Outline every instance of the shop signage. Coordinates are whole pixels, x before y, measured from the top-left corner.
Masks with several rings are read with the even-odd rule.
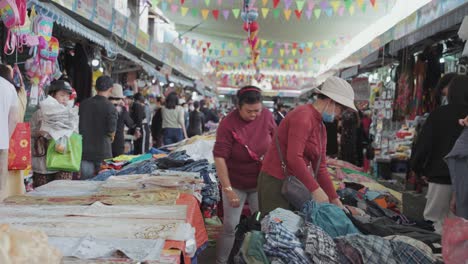
[[[129,20],[127,23],[127,27],[126,38],[127,42],[134,45],[136,44],[137,35],[138,27],[135,23]]]
[[[150,36],[146,33],[140,30],[138,30],[138,33],[136,46],[140,49],[144,51],[148,51],[150,46]]]
[[[113,9],[112,21],[112,27],[111,31],[115,34],[123,39],[127,38],[126,37],[126,33],[128,18],[124,15],[115,9]]]
[[[73,10],[75,2],[75,0],[54,0],[52,1],[59,4],[59,5],[71,10]]]
[[[95,12],[96,0],[76,0],[75,2],[74,9],[73,11],[78,14],[92,21],[95,14]]]
[[[369,83],[368,78],[355,78],[351,83],[352,86],[355,94],[355,100],[358,101],[362,101],[369,100],[370,96],[370,87]]]
[[[113,14],[111,6],[112,6],[112,1],[110,0],[98,0],[96,4],[96,15],[94,21],[97,24],[110,31],[112,27],[113,20],[112,19]]]

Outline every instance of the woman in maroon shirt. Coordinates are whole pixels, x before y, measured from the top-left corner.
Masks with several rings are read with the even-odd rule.
[[[261,167],[263,157],[270,145],[276,126],[272,113],[267,109],[262,107],[261,89],[253,86],[246,86],[237,92],[238,108],[223,119],[218,128],[216,141],[213,152],[217,173],[222,186],[222,191],[224,215],[223,230],[217,244],[217,263],[227,263],[235,238],[235,227],[238,225],[244,203],[248,201],[251,213],[258,211],[257,180]]]
[[[280,147],[287,166],[288,174],[295,176],[308,188],[316,202],[330,202],[337,205],[342,206],[327,170],[326,161],[326,155],[327,135],[325,126],[323,122],[333,122],[347,108],[355,110],[353,88],[344,80],[337,77],[330,77],[324,83],[321,90],[317,90],[319,94],[318,98],[313,104],[309,104],[298,107],[287,115],[280,125],[277,133]],[[273,141],[265,157],[258,183],[258,193],[260,210],[264,215],[277,208],[292,209],[289,203],[281,194],[281,187],[286,176],[282,168],[275,141]],[[313,174],[317,171],[317,175]]]

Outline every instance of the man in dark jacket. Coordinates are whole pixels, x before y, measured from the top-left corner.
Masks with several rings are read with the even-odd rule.
[[[96,84],[97,95],[82,102],[79,109],[79,129],[80,133],[83,137],[83,154],[81,168],[81,179],[85,180],[94,176],[98,171],[103,160],[112,158],[112,142],[115,136],[118,116],[116,109],[112,103],[108,99],[112,93],[113,81],[109,76],[102,76],[97,79]]]
[[[130,129],[134,129],[135,125],[123,103],[124,96],[122,86],[119,84],[114,84],[113,90],[111,95],[109,99],[116,108],[118,114],[118,118],[116,130],[115,138],[112,144],[112,149],[113,157],[119,156],[125,153],[125,125]],[[138,133],[133,136],[139,137]]]
[[[134,97],[134,102],[131,107],[130,115],[136,126],[135,133],[141,132],[142,136],[135,140],[134,147],[134,154],[137,155],[146,153],[149,148],[149,130],[148,123],[146,120],[145,97],[140,93],[136,93]]]
[[[194,105],[194,109],[190,114],[188,130],[188,136],[191,137],[202,134],[204,130],[204,118],[205,120],[204,114],[200,111],[200,107],[199,102],[195,101],[193,105]]]

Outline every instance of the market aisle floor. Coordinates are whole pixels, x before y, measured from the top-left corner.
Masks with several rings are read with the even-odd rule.
[[[216,262],[216,247],[209,247],[205,249],[198,258],[198,264],[215,264]]]

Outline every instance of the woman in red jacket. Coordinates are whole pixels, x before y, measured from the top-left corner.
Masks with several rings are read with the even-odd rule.
[[[217,173],[222,186],[222,192],[224,215],[223,230],[217,244],[217,263],[227,263],[235,238],[235,228],[238,224],[244,204],[247,200],[252,213],[258,211],[257,180],[263,158],[271,142],[276,126],[272,113],[262,106],[261,90],[254,86],[246,86],[237,92],[238,107],[224,118],[218,127],[216,141],[213,152]]]
[[[315,201],[320,203],[327,202],[342,206],[327,170],[326,159],[327,132],[323,122],[330,123],[341,116],[342,112],[348,108],[357,111],[354,104],[354,93],[352,87],[343,79],[336,77],[330,77],[324,83],[321,90],[317,90],[319,94],[317,99],[314,103],[300,106],[288,114],[279,126],[277,134],[281,151],[287,166],[287,174],[295,176],[307,187]],[[258,191],[260,211],[264,215],[277,208],[292,209],[289,203],[281,194],[281,187],[287,175],[283,171],[275,140],[273,141],[265,157],[258,183]]]

